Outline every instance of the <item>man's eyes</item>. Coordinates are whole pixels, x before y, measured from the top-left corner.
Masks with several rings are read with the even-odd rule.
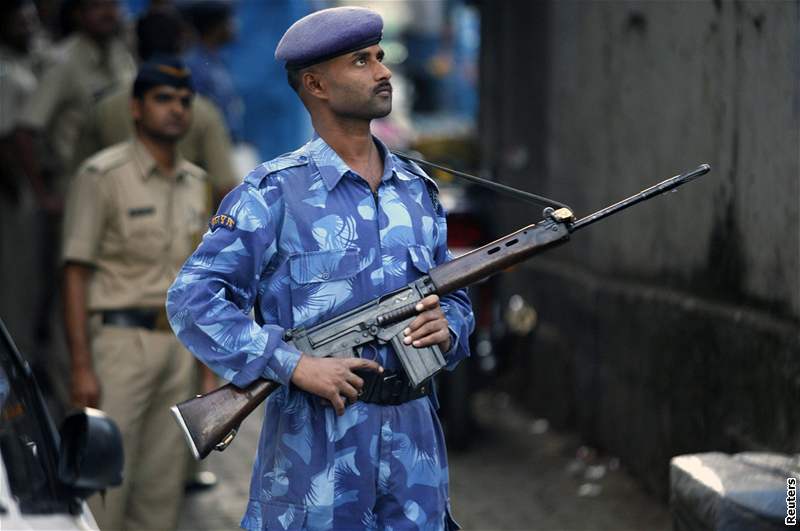
[[[368,58],[360,57],[362,58],[357,58],[354,62],[355,65],[362,66],[367,64],[368,60]],[[379,54],[381,55],[376,56],[376,60],[381,63],[382,63],[384,59],[384,54]]]
[[[160,94],[162,95],[155,95],[154,98],[156,102],[165,104],[177,100],[181,103],[182,106],[187,108],[191,106],[192,100],[192,96],[186,96],[178,98],[174,96],[166,95]]]

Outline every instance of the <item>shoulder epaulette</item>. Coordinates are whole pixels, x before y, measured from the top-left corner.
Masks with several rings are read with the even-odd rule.
[[[189,175],[194,178],[204,181],[208,180],[208,176],[206,171],[198,166],[187,160],[183,160],[182,165],[182,169]]]
[[[430,186],[432,185],[438,195],[439,190],[438,183],[416,164],[412,161],[406,159],[395,153],[391,153],[394,155],[395,159],[400,166],[407,171],[421,178]]]
[[[395,159],[400,166],[407,171],[421,178],[426,185],[429,197],[434,208],[438,211],[441,205],[438,198],[439,190],[438,183],[423,170],[417,164],[410,160],[406,159],[395,153],[393,153]]]
[[[114,145],[102,150],[83,162],[79,171],[81,172],[88,171],[98,173],[104,173],[110,170],[123,165],[130,160],[130,154],[129,152],[130,142],[123,142]]]
[[[250,172],[245,178],[244,181],[257,186],[266,176],[288,168],[302,166],[308,164],[308,159],[303,153],[298,150],[293,152],[287,153],[269,161],[263,163]]]

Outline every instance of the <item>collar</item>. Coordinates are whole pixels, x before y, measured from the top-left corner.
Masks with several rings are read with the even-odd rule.
[[[140,171],[140,174],[145,181],[149,180],[152,176],[178,180],[184,175],[185,171],[184,164],[184,160],[178,152],[175,165],[175,170],[172,175],[168,176],[162,174],[158,168],[156,162],[144,144],[137,139],[133,139],[132,146],[133,158]]]
[[[314,162],[325,185],[327,190],[331,191],[348,172],[352,175],[356,175],[334,150],[315,132],[313,138],[307,145],[307,152],[310,159]],[[390,151],[374,134],[372,137],[379,151],[383,155],[384,163],[384,171],[380,181],[385,182],[395,174],[395,165],[393,157]]]

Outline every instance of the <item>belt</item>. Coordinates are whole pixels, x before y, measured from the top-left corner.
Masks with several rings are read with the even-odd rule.
[[[106,325],[135,328],[143,328],[156,331],[171,331],[165,309],[151,309],[132,308],[128,309],[106,310],[99,312],[102,316],[102,323]]]
[[[363,402],[384,405],[399,405],[431,394],[431,382],[425,382],[416,388],[412,388],[404,372],[387,370],[382,373],[377,373],[373,371],[359,370],[355,372],[365,381],[358,399]]]

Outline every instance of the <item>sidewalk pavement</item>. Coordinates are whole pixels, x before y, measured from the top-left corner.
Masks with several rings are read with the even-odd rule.
[[[669,531],[670,525],[668,508],[642,491],[613,458],[599,456],[595,451],[582,445],[574,435],[551,431],[543,419],[533,419],[516,409],[503,393],[484,392],[475,396],[472,404],[480,424],[479,436],[468,452],[450,454],[451,499],[454,517],[465,530],[600,531]],[[245,421],[234,443],[223,453],[214,452],[209,458],[209,469],[218,475],[220,481],[216,489],[188,496],[178,529],[188,531],[236,529],[247,501],[249,480],[263,412],[260,408]]]

